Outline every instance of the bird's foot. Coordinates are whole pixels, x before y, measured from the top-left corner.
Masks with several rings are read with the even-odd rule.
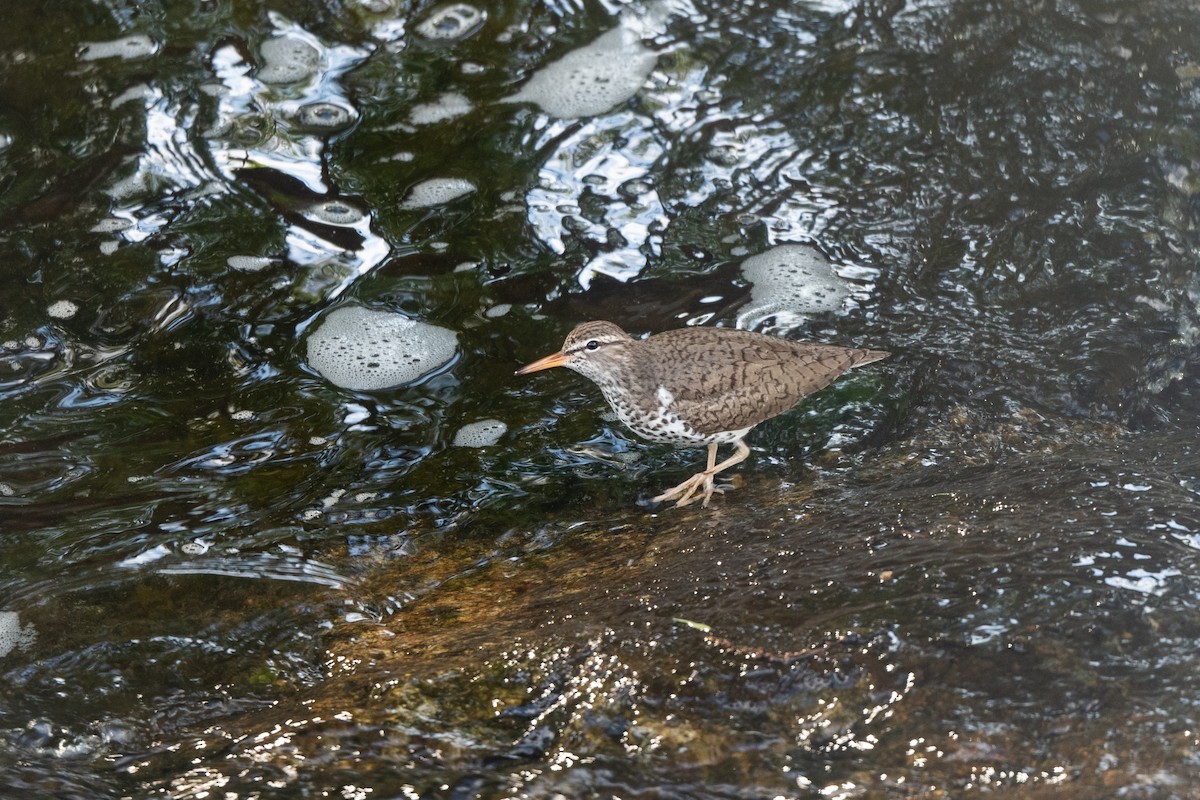
[[[692,476],[677,486],[672,488],[653,498],[653,502],[662,502],[678,498],[675,504],[676,508],[686,506],[702,498],[702,507],[707,507],[713,493],[724,493],[724,488],[716,486],[714,482],[714,473],[703,471]]]

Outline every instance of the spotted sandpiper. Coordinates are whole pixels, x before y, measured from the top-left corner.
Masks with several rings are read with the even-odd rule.
[[[751,450],[742,440],[752,427],[795,406],[802,398],[826,386],[849,369],[888,357],[886,352],[788,340],[748,331],[719,328],[686,328],[659,333],[643,340],[632,338],[612,322],[596,321],[582,323],[569,333],[560,351],[523,367],[515,374],[525,374],[563,365],[594,381],[620,420],[640,436],[651,441],[684,445],[708,445],[708,468],[652,499],[656,502],[675,500],[678,507],[701,499],[706,507],[713,493],[724,491],[714,485],[714,476],[746,459]],[[723,462],[715,463],[719,444],[734,444],[737,451]]]

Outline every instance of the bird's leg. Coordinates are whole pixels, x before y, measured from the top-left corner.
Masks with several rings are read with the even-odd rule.
[[[682,483],[652,499],[655,503],[677,498],[676,507],[681,507],[693,501],[693,496],[702,485],[706,487],[705,506],[713,490],[710,472],[713,468],[716,461],[717,443],[710,443],[708,447],[708,464],[705,470],[690,477]]]
[[[736,449],[734,454],[714,467],[713,463],[716,455],[716,444],[711,446],[708,468],[702,473],[705,477],[705,489],[702,507],[707,507],[710,498],[714,491],[722,493],[724,490],[714,486],[715,475],[745,460],[750,454],[751,450],[741,438],[734,442]],[[691,502],[696,498],[686,498],[678,502],[677,507]]]
[[[676,507],[681,507],[695,501],[699,495],[697,493],[703,485],[703,498],[702,507],[707,507],[709,500],[714,492],[724,492],[715,486],[714,479],[717,474],[745,460],[750,453],[750,448],[740,439],[735,442],[736,450],[734,454],[719,464],[715,464],[718,444],[710,442],[707,469],[692,476],[679,485],[654,498],[655,503],[677,498]]]

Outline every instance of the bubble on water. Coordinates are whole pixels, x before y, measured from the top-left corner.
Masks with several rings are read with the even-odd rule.
[[[129,199],[152,190],[160,178],[155,175],[147,165],[139,163],[135,171],[123,178],[114,181],[105,191],[114,199],[120,201]]]
[[[839,310],[851,293],[845,280],[838,276],[826,258],[814,248],[797,244],[783,244],[743,261],[741,268],[742,276],[752,284],[750,301],[738,314],[738,328],[753,329],[769,318],[774,316],[778,325],[797,324],[813,316]]]
[[[500,303],[489,308],[484,311],[484,316],[490,318],[498,318],[504,316],[510,312],[512,308],[512,305],[508,303]]]
[[[293,83],[304,79],[316,72],[320,63],[320,52],[308,42],[295,36],[285,35],[266,40],[261,46],[260,51],[263,62],[258,71],[258,79],[266,83]]]
[[[410,113],[410,119],[413,124],[420,125],[426,125],[440,122],[458,117],[466,114],[473,109],[472,103],[462,94],[447,91],[432,102],[414,105]]]
[[[451,361],[457,350],[457,337],[454,332],[441,327],[409,319],[400,314],[356,306],[346,306],[329,313],[307,341],[308,364],[332,383],[343,388],[366,391],[384,389],[411,382]]]
[[[18,612],[12,611],[0,611],[0,657],[4,656],[13,650],[19,648],[24,649],[30,646],[36,639],[36,629],[31,625],[21,626]]]
[[[548,114],[561,118],[573,118],[601,114],[632,97],[641,89],[657,61],[657,54],[643,46],[638,34],[619,26],[604,34],[589,44],[572,51],[538,70],[516,94],[506,98],[506,102],[527,102],[535,104]]]
[[[457,178],[433,178],[419,183],[413,187],[405,201],[400,204],[400,208],[405,209],[425,208],[444,204],[476,191],[477,186],[468,180]]]
[[[341,200],[328,200],[310,206],[306,211],[305,216],[316,221],[338,226],[350,226],[359,222],[366,216],[363,211]]]
[[[75,316],[78,311],[78,305],[71,301],[67,300],[59,300],[48,307],[47,312],[49,316],[55,319],[69,319]]]
[[[91,227],[90,231],[96,233],[113,233],[128,229],[132,226],[132,222],[128,220],[114,217],[110,217],[101,220]]]
[[[477,30],[486,19],[486,12],[465,3],[458,3],[435,9],[429,17],[416,26],[416,31],[423,36],[430,39],[443,40],[463,38]]]
[[[84,61],[93,61],[111,58],[119,58],[125,60],[139,59],[154,54],[159,46],[149,36],[142,34],[134,34],[129,36],[102,42],[84,42],[78,58]]]
[[[232,268],[239,271],[250,272],[257,272],[262,270],[271,265],[274,261],[270,258],[261,256],[237,255],[227,258],[227,264]]]
[[[135,102],[139,102],[143,104],[148,101],[155,99],[157,95],[149,85],[142,83],[129,88],[120,94],[114,97],[110,103],[110,107],[115,109],[127,103]]]
[[[322,101],[305,104],[298,109],[295,119],[300,126],[318,132],[332,132],[344,129],[355,121],[356,115],[354,111],[332,102]]]
[[[496,444],[509,428],[504,422],[493,419],[486,419],[464,425],[457,431],[452,442],[453,446],[478,448],[490,446]]]

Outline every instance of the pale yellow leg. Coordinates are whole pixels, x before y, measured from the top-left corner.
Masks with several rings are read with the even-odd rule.
[[[676,507],[681,507],[690,504],[700,497],[698,492],[703,486],[703,498],[702,507],[707,507],[712,494],[723,490],[714,486],[714,479],[717,474],[745,460],[751,451],[741,438],[734,443],[737,449],[734,454],[716,466],[717,444],[712,442],[709,446],[707,467],[703,472],[697,473],[678,485],[653,498],[654,503],[677,498]]]

